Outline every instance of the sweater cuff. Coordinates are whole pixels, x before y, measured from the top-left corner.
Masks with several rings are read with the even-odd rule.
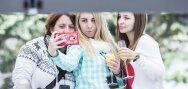
[[[119,86],[124,86],[125,85],[123,81],[122,77],[115,76],[117,80]]]
[[[58,55],[56,56],[51,56],[48,52],[48,55],[49,59],[53,62],[59,60],[61,54],[62,55],[62,53],[60,53],[57,49],[56,51]]]

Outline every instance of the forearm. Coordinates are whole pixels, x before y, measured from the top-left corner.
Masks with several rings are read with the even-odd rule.
[[[57,57],[53,57],[49,56],[49,57],[56,65],[65,70],[69,71],[69,72],[73,70],[78,66],[79,62],[80,58],[81,60],[82,53],[81,49],[79,47],[75,46],[74,48],[74,46],[71,48],[70,49],[67,53],[66,55],[62,53],[59,51],[58,52],[59,55]]]
[[[146,75],[147,76],[152,79],[162,78],[164,75],[165,69],[163,63],[162,63],[159,61],[163,59],[158,58],[153,58],[155,61],[158,60],[158,62],[155,62],[150,59],[152,58],[148,59],[142,55],[140,55],[140,60],[139,58],[136,62],[139,66],[139,68],[143,70]]]
[[[137,65],[139,70],[143,71],[144,74],[149,78],[153,80],[160,79],[162,79],[164,75],[165,71],[165,69],[161,56],[159,47],[158,43],[149,36],[147,35],[143,35],[140,39],[135,50],[140,56],[140,57],[138,60],[133,63]]]
[[[16,84],[14,85],[13,89],[32,89],[29,83],[26,83],[26,81],[22,80],[20,81]]]
[[[16,61],[15,67],[12,74],[12,80],[16,89],[19,89],[18,87],[22,87],[23,84],[23,86],[28,85],[30,88],[31,82],[31,78],[34,71],[36,67],[36,63],[27,59],[26,59],[19,57],[18,57]],[[20,88],[20,89],[24,89],[24,88]],[[25,89],[29,89],[27,88],[25,88]]]
[[[70,71],[69,72],[73,70],[77,67],[79,62],[79,58],[73,58],[72,56],[66,55],[62,53],[58,53],[60,54],[56,57],[50,57],[50,58],[53,62],[55,64],[59,67],[63,69],[64,70]]]
[[[121,76],[116,76],[116,78],[117,82],[120,87],[125,85],[124,82],[124,81]]]

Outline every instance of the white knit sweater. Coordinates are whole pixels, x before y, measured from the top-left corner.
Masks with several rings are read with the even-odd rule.
[[[14,83],[14,85],[16,85],[21,82],[30,85],[32,89],[43,88],[45,87],[55,79],[57,74],[58,74],[58,71],[55,65],[48,57],[47,50],[46,46],[44,42],[44,37],[40,37],[27,42],[25,45],[24,44],[20,50],[16,60],[15,68],[13,71],[12,75],[12,79]],[[69,84],[71,88],[72,89],[74,88],[74,84],[75,80],[74,79],[72,73],[66,73],[65,76],[65,80],[63,79],[61,79],[59,83],[56,85],[61,84]]]

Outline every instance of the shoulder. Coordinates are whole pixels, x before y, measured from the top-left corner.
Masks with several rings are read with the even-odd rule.
[[[44,46],[45,48],[43,37],[39,37],[34,39],[33,39],[27,42],[23,45],[22,46],[20,49],[20,53],[25,52],[25,53],[29,52],[34,53],[38,53]]]
[[[140,38],[138,42],[138,45],[146,45],[144,46],[148,45],[146,46],[158,45],[158,44],[152,37],[147,34],[143,34]]]
[[[44,47],[45,43],[44,42],[44,37],[37,37],[39,38],[35,38],[25,43],[22,47],[30,47],[36,49],[34,48]]]
[[[21,47],[19,52],[17,56],[18,59],[21,58],[27,59],[31,60],[36,63],[37,62],[40,57],[41,59],[42,50],[41,50],[43,46],[44,45],[40,45],[44,43],[40,43],[42,42],[42,37],[38,37],[40,38],[36,38],[27,42]]]
[[[29,45],[27,46],[31,45],[30,46],[33,44],[38,43],[42,44],[40,43],[44,43],[44,37],[37,37],[39,38],[35,38],[25,43],[25,45]]]
[[[147,50],[151,52],[152,51],[157,49],[158,51],[159,47],[159,46],[157,42],[150,36],[146,34],[145,34],[141,36],[137,44],[136,49],[138,49],[136,50],[141,49],[146,51]]]
[[[158,44],[153,38],[146,34],[144,34],[140,39],[138,42],[138,43],[135,50],[139,53],[142,54],[150,56],[153,55],[151,56],[155,56],[159,57],[160,55],[159,56],[160,52],[159,45]]]

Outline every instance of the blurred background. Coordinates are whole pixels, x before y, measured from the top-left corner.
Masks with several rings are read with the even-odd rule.
[[[166,69],[166,73],[165,77],[164,82],[165,89],[188,89],[188,13],[148,13],[148,22],[146,32],[147,33],[155,39],[159,44],[161,53]],[[37,37],[42,36],[44,35],[45,29],[45,21],[48,14],[41,14],[29,15],[22,13],[2,13],[4,14],[0,14],[0,89],[11,89],[12,84],[11,79],[11,74],[12,70],[13,70],[17,55],[21,46],[28,41]],[[109,28],[109,29],[114,36],[116,27],[115,23],[116,17],[117,16],[116,12],[102,12],[105,17],[107,21]]]

